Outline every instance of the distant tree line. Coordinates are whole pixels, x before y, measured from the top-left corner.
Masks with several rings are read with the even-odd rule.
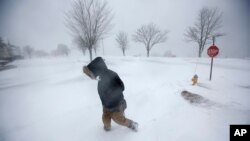
[[[68,46],[64,44],[61,43],[57,45],[57,48],[56,48],[50,52],[50,53],[44,50],[40,49],[38,49],[38,50],[33,47],[29,46],[30,45],[25,46],[22,48],[22,52],[23,58],[38,58],[52,56],[56,56],[54,57],[61,56],[68,56],[70,54],[70,50]]]
[[[56,49],[51,52],[51,55],[54,56],[68,56],[70,52],[70,50],[67,45],[63,44],[58,44]]]
[[[12,61],[17,59],[21,59],[22,57],[20,47],[13,45],[9,42],[7,43],[6,44],[0,36],[0,66],[2,66]]]
[[[58,44],[57,48],[56,49],[51,51],[51,53],[48,53],[47,51],[40,49],[35,49],[35,48],[28,45],[27,45],[23,47],[22,48],[12,44],[8,41],[7,44],[0,36],[0,64],[1,66],[6,64],[14,60],[18,59],[22,59],[29,58],[27,59],[34,58],[44,57],[51,56],[68,56],[70,52],[70,50],[67,45],[63,44]]]

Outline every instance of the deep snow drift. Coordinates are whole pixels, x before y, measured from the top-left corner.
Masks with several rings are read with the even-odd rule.
[[[26,60],[17,61],[12,63],[10,69],[0,71],[0,141],[115,141],[195,141],[229,141],[229,124],[250,124],[250,60],[244,59],[214,59],[213,80],[209,82],[210,58],[195,59],[197,58],[147,58],[125,57],[104,57],[109,68],[117,72],[125,85],[124,95],[128,105],[126,112],[126,116],[138,122],[140,130],[136,133],[124,127],[119,126],[112,121],[112,129],[109,133],[104,131],[101,119],[102,113],[102,108],[97,91],[97,81],[91,80],[82,73],[82,66],[89,63],[89,59],[84,57],[74,58],[53,58]],[[210,102],[196,103],[191,103],[182,97],[181,92],[187,90],[200,96]],[[191,79],[196,72],[199,77],[199,82],[197,86],[192,86]],[[196,63],[198,64],[195,72]]]

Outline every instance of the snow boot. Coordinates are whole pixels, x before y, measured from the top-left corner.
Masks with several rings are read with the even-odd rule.
[[[129,124],[129,128],[136,132],[138,131],[138,123],[133,121],[132,121],[130,125]]]
[[[111,127],[108,127],[104,126],[104,130],[108,132],[109,131],[111,130]]]

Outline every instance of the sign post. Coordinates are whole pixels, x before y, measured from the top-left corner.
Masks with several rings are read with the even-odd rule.
[[[207,53],[209,56],[210,58],[211,56],[211,60],[210,75],[210,82],[212,78],[213,61],[213,58],[218,55],[219,51],[219,48],[218,47],[214,45],[214,42],[213,45],[208,48]]]
[[[213,58],[212,56],[211,61],[210,74],[210,80],[209,78],[210,82],[212,78],[212,74],[213,64]]]

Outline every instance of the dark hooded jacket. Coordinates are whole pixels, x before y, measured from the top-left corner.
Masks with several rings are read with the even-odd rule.
[[[98,87],[98,91],[103,107],[108,110],[113,112],[115,111],[119,111],[119,109],[120,105],[126,103],[124,99],[123,93],[124,89],[124,85],[122,81],[119,77],[118,74],[113,71],[108,69],[104,61],[101,57],[97,57],[91,62],[87,65],[87,68],[93,73],[95,77],[99,76]]]

